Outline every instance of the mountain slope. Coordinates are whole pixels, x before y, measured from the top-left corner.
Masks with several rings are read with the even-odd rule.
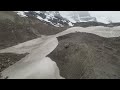
[[[18,15],[19,15],[23,17],[34,17],[45,23],[50,24],[48,25],[52,25],[56,27],[72,26],[72,22],[71,24],[70,21],[61,16],[59,12],[57,11],[16,11]]]
[[[73,23],[79,22],[83,22],[96,21],[95,17],[91,17],[88,11],[66,11],[68,12],[64,11],[60,11],[61,15]]]
[[[110,28],[106,27],[90,27],[86,28],[78,27],[74,27],[59,33],[58,34],[32,40],[6,49],[0,50],[0,53],[17,53],[20,54],[29,53],[26,57],[14,64],[14,60],[12,66],[6,69],[5,68],[5,67],[9,66],[9,63],[5,63],[8,62],[16,57],[16,55],[6,54],[5,55],[11,56],[5,59],[3,54],[0,56],[3,64],[1,70],[5,69],[2,73],[3,77],[3,78],[10,75],[11,76],[7,78],[44,78],[42,77],[51,78],[48,76],[46,77],[44,72],[48,73],[48,75],[54,75],[55,68],[53,68],[53,73],[48,71],[51,71],[48,66],[50,66],[45,64],[45,62],[41,64],[40,65],[40,60],[45,61],[45,59],[47,63],[47,58],[43,58],[46,57],[44,56],[52,58],[49,60],[54,60],[51,62],[56,62],[60,70],[60,75],[61,75],[67,79],[79,79],[83,78],[88,79],[95,78],[93,79],[99,78],[103,78],[108,79],[113,78],[118,79],[120,75],[119,68],[120,70],[120,65],[119,67],[120,61],[120,53],[119,55],[120,49],[120,34],[116,34],[120,32],[119,27]],[[45,68],[48,68],[46,72],[46,71],[42,70]],[[31,73],[26,73],[26,71],[28,71]],[[33,69],[35,70],[31,70],[31,66]],[[83,33],[78,33],[80,32],[85,32]],[[58,37],[58,40],[55,38]],[[16,61],[21,58],[18,58]],[[43,68],[42,68],[43,65],[45,67]],[[13,72],[10,71],[13,70]],[[75,32],[77,33],[72,33]],[[59,39],[59,44],[58,42]],[[40,76],[42,75],[43,77]]]
[[[119,43],[120,37],[116,38],[106,38],[98,36],[93,34],[85,33],[80,33],[76,32],[78,33],[73,33],[58,37],[59,43],[58,47],[51,53],[47,56],[49,57],[54,61],[56,62],[60,70],[60,75],[65,78],[68,79],[114,79],[112,78],[116,79],[120,78],[120,71],[119,73],[120,65],[120,53],[119,55],[120,49],[120,41]]]
[[[59,32],[60,32],[66,28],[66,27],[61,28],[52,26],[52,25],[45,24],[39,20],[33,17],[20,17],[16,12],[6,11],[0,11],[0,43],[1,41],[0,45],[0,49],[2,49],[10,46],[15,45],[19,43],[24,42],[28,40],[30,40],[41,36],[42,35],[50,35],[55,34]]]
[[[68,27],[83,26],[84,28],[83,24],[86,24],[87,27],[91,26],[89,25],[93,26],[95,25],[99,26],[103,25],[101,26],[111,26],[111,24],[114,26],[119,25],[114,22],[113,24],[111,20],[106,17],[102,16],[104,17],[91,16],[91,14],[87,11],[15,11],[16,13],[22,17],[30,17],[35,18],[46,24],[51,25],[55,27]]]

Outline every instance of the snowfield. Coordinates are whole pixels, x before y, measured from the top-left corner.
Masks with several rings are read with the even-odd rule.
[[[41,40],[37,42],[36,41],[36,46],[35,43],[35,41],[39,40],[37,39],[34,41],[33,42],[35,44],[29,43],[33,41],[28,41],[28,45],[27,43],[28,47],[25,46],[25,44],[22,44],[23,45],[22,48],[22,52],[23,51],[27,53],[27,52],[30,53],[30,54],[26,56],[26,57],[19,61],[15,64],[11,66],[2,72],[2,74],[3,78],[9,76],[10,80],[11,79],[19,78],[17,79],[26,78],[31,78],[31,80],[33,76],[33,80],[35,78],[40,78],[38,79],[45,78],[43,79],[50,78],[52,79],[57,78],[63,78],[59,76],[59,70],[56,64],[51,59],[46,57],[46,56],[56,48],[58,44],[58,42],[57,38],[50,37],[46,40],[45,40],[41,43],[40,44]],[[17,46],[13,47],[10,49],[5,49],[5,51],[3,49],[2,52],[11,52],[17,53],[18,50],[18,54],[20,50],[21,52],[21,48],[22,47],[20,47],[19,48],[17,44]],[[30,45],[30,44],[32,44],[32,46]],[[55,75],[58,74],[57,76]],[[21,45],[20,43],[20,46],[21,46]],[[30,46],[31,46],[30,48],[29,46]],[[17,50],[16,48],[17,47]],[[53,77],[54,76],[56,77]],[[60,77],[57,77],[58,76]]]
[[[110,38],[111,37],[119,37],[120,35],[120,26],[111,28],[110,27],[96,26],[94,27],[89,27],[85,28],[81,27],[73,27],[66,30],[57,34],[56,33],[56,37],[57,37],[67,34],[77,32],[83,32],[90,33],[98,35],[102,37]]]
[[[70,28],[66,30],[55,35],[41,37],[41,38],[34,39],[20,44],[15,46],[11,47],[1,50],[0,49],[0,53],[6,53],[8,52],[21,54],[24,53],[29,53],[28,55],[13,65],[9,67],[3,71],[2,72],[2,78],[4,78],[8,76],[8,79],[62,79],[65,77],[61,77],[59,71],[59,69],[54,61],[53,61],[48,57],[46,56],[49,54],[57,47],[58,43],[57,37],[67,34],[77,32],[83,32],[95,34],[100,36],[108,38],[113,37],[119,37],[120,35],[120,27],[114,27],[112,28],[100,26],[95,26],[97,27],[86,27],[88,28],[76,27]]]
[[[59,70],[55,62],[53,62],[50,58],[46,57],[42,59],[40,59],[34,60],[31,64],[30,62],[22,63],[20,62],[15,64],[7,69],[3,72],[3,76],[5,77],[9,75],[9,79],[60,79],[63,77],[60,77]]]

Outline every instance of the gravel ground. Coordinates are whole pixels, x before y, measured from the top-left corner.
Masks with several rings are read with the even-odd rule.
[[[67,79],[120,79],[120,37],[116,38],[106,38],[98,36],[93,34],[85,33],[80,33],[76,32],[78,33],[73,33],[58,37],[58,39],[59,43],[57,47],[53,52],[48,55],[52,60],[56,62],[59,68],[61,76]]]
[[[0,56],[0,73],[1,71],[3,71],[4,70],[15,63],[20,60],[28,54],[20,54],[6,53],[1,53]],[[0,77],[2,77],[1,74],[1,72],[0,75]]]

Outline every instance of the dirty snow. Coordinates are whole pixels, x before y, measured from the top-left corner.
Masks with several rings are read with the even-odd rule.
[[[57,37],[67,34],[77,32],[83,32],[90,33],[98,35],[102,37],[110,38],[111,37],[119,37],[120,35],[120,26],[111,28],[109,27],[97,26],[93,26],[95,27],[89,27],[85,28],[81,27],[73,27],[66,30],[57,34],[56,33],[56,37]]]
[[[59,70],[55,62],[53,62],[50,58],[46,57],[42,59],[40,59],[42,60],[38,59],[31,63],[28,62],[24,63],[16,63],[15,65],[11,66],[2,73],[4,77],[3,78],[9,75],[9,79],[60,79],[62,78],[59,73]]]
[[[19,46],[15,46],[11,49],[7,49],[8,51],[4,50],[7,52],[8,52],[12,51],[10,50],[18,48],[17,49],[16,51],[14,50],[16,54],[20,49],[21,51],[21,46],[23,50],[25,50],[25,52],[28,52],[28,50],[25,49],[26,48],[28,49],[29,47],[29,53],[31,53],[25,57],[21,60],[19,61],[15,64],[4,70],[2,73],[3,78],[7,76],[9,76],[9,80],[11,78],[19,78],[17,79],[26,78],[40,78],[38,79],[45,78],[52,78],[50,79],[59,78],[63,78],[61,77],[56,77],[59,76],[59,70],[56,64],[50,59],[46,57],[49,53],[50,53],[57,47],[58,43],[58,42],[57,38],[54,37],[50,37],[46,40],[45,40],[41,43],[38,40],[33,41],[34,42],[34,44],[30,43],[33,42],[31,41],[28,41],[29,44],[28,45],[26,44],[22,44]],[[35,74],[39,73],[38,74],[38,75]],[[58,74],[57,76],[55,75]],[[28,47],[26,47],[27,45]],[[32,46],[30,47],[28,46]],[[37,41],[39,42],[36,42]]]
[[[2,73],[3,78],[7,76],[11,79],[11,78],[14,79],[63,79],[63,77],[61,77],[59,73],[59,69],[54,61],[53,61],[48,57],[46,56],[50,53],[57,47],[58,43],[57,37],[67,34],[77,32],[83,32],[95,34],[100,36],[108,38],[111,37],[116,37],[120,36],[120,26],[118,27],[114,27],[112,28],[100,26],[96,26],[94,27],[89,27],[85,28],[81,27],[73,27],[66,30],[55,35],[47,36],[43,37],[45,38],[40,38],[29,41],[26,42],[12,47],[6,49],[0,50],[0,53],[11,52],[18,53],[29,52],[29,54],[25,57],[13,65],[4,70]]]

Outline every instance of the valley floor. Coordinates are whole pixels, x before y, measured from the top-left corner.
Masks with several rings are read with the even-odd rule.
[[[37,79],[45,79],[46,78],[48,79],[48,78],[51,78],[51,79],[60,79],[64,77],[64,78],[75,78],[74,75],[76,76],[77,73],[79,76],[81,76],[82,73],[81,73],[81,71],[79,72],[77,71],[76,73],[73,73],[73,74],[69,72],[72,72],[75,71],[73,69],[79,68],[79,69],[84,71],[83,69],[82,69],[83,67],[81,66],[81,67],[74,67],[74,65],[76,65],[77,66],[76,63],[73,63],[72,66],[73,66],[73,68],[71,68],[71,71],[66,71],[66,68],[68,70],[69,68],[68,67],[71,67],[69,66],[70,64],[66,64],[65,63],[61,61],[60,63],[60,60],[62,60],[62,58],[63,58],[63,60],[66,60],[66,59],[64,59],[65,56],[64,55],[66,55],[67,53],[63,55],[64,57],[61,57],[58,55],[64,52],[64,50],[66,50],[66,49],[62,49],[62,47],[61,46],[59,46],[59,43],[60,45],[64,45],[64,43],[62,44],[61,41],[59,42],[58,38],[64,35],[66,35],[71,33],[75,33],[75,32],[89,33],[90,34],[91,32],[92,36],[94,37],[92,39],[91,38],[89,42],[95,41],[94,40],[96,37],[101,36],[99,38],[113,38],[113,37],[119,37],[120,36],[120,27],[113,27],[114,28],[102,27],[102,26],[98,26],[98,27],[88,27],[88,28],[82,28],[82,27],[73,27],[73,28],[68,29],[55,35],[46,36],[42,38],[34,39],[35,40],[27,41],[27,42],[12,47],[6,48],[6,49],[0,50],[0,53],[3,54],[4,53],[5,54],[6,53],[24,54],[27,53],[27,55],[23,57],[22,56],[19,59],[22,59],[19,61],[19,60],[16,60],[16,63],[15,62],[12,62],[16,64],[13,64],[12,65],[10,64],[10,66],[8,65],[6,66],[6,69],[4,68],[4,70],[2,69],[2,78],[5,78],[8,77],[8,79],[16,79],[17,77],[18,79],[27,79],[27,78],[34,79],[34,78],[37,78]],[[94,74],[93,77],[89,77],[89,78],[95,78],[95,76],[94,75],[97,75],[100,74],[99,76],[101,75],[101,78],[108,78],[108,77],[102,77],[103,76],[106,74],[106,71],[103,72],[101,72],[104,73],[105,72],[105,74],[100,74],[99,72],[96,71],[101,69],[96,68],[94,68],[97,74]],[[60,52],[57,52],[57,56],[60,57],[59,59],[57,57],[55,61],[55,58],[56,56],[53,55],[56,55],[56,54],[54,54],[54,50],[63,50],[63,51]],[[82,34],[78,34],[78,35],[76,34],[77,35],[76,38],[74,41],[75,41],[77,38],[79,43],[79,40],[81,40],[82,41],[82,39],[84,40],[84,38],[81,39],[78,39],[78,37],[80,38],[79,35],[81,35],[82,38]],[[118,68],[118,67],[113,67],[111,66],[112,64],[110,64],[111,69],[108,68],[109,69],[109,72],[110,70],[117,70],[117,69],[112,69],[112,68]],[[73,59],[76,59],[78,60],[83,57],[80,57],[78,59],[73,57]],[[87,54],[87,51],[84,51],[85,53],[82,53],[86,55]],[[66,65],[61,67],[61,63]],[[113,71],[111,71],[113,74],[112,75],[116,75],[116,72],[114,74]],[[67,41],[66,42],[69,42],[70,40],[69,39],[66,39]],[[76,44],[77,45],[77,42],[74,42],[73,44]],[[115,59],[115,60],[118,60],[118,62],[120,62],[119,59]],[[61,73],[61,68],[64,72]],[[120,78],[120,77],[115,76],[114,78],[117,77],[117,78]],[[91,62],[89,61],[91,65],[91,63],[93,62],[92,60]],[[103,64],[101,64],[101,66],[99,68],[102,67]],[[84,50],[84,49],[86,50],[86,47],[85,48],[82,48]],[[71,35],[74,36],[73,39],[74,39],[75,36],[74,35]],[[93,44],[96,43],[97,41],[96,42],[93,42]],[[88,35],[88,39],[89,39],[89,35]],[[77,77],[77,78],[81,78],[81,77]],[[98,44],[99,47],[99,44],[102,44],[100,43]],[[87,38],[87,35],[86,35],[86,38]],[[100,62],[97,60],[97,62]],[[107,68],[107,67],[104,67],[104,68]],[[110,72],[107,73],[107,74],[110,73]],[[87,68],[90,67],[88,66]],[[96,34],[96,36],[94,36]],[[68,35],[69,37],[70,35]],[[79,52],[80,54],[81,52]],[[92,55],[94,55],[94,53]],[[49,56],[51,54],[51,56]],[[89,57],[91,57],[91,55]],[[67,56],[66,58],[68,58]],[[94,58],[96,60],[96,58]],[[68,61],[69,59],[67,59]],[[58,62],[57,60],[59,60]],[[101,70],[103,70],[102,68]],[[70,74],[72,74],[72,76]],[[86,75],[88,75],[87,73]],[[88,76],[86,76],[88,78]],[[111,78],[111,76],[109,76]],[[71,37],[72,40],[72,37]],[[104,48],[103,51],[104,51]],[[96,52],[96,51],[93,51]],[[105,61],[105,58],[104,58]],[[86,63],[89,64],[89,63]],[[88,73],[88,72],[85,72]],[[84,45],[83,46],[84,47]],[[67,48],[67,46],[66,47]],[[68,65],[68,67],[67,66]]]

